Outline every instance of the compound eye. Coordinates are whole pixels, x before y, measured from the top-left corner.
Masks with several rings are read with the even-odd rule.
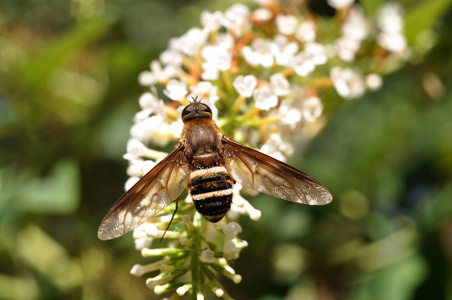
[[[212,112],[209,106],[206,105],[202,103],[200,103],[199,106],[199,110],[205,112],[212,114]]]
[[[182,119],[192,112],[194,111],[194,109],[192,105],[193,104],[190,104],[184,108],[181,115]]]
[[[182,117],[182,121],[185,123],[191,120],[198,119],[211,119],[212,117],[212,112],[209,106],[206,105],[198,101],[194,101],[183,109],[181,116]]]

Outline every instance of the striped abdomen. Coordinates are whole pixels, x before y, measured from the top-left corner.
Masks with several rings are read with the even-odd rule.
[[[208,220],[212,222],[216,222],[222,219],[226,212],[230,209],[233,195],[232,193],[233,181],[227,172],[225,168],[220,166],[210,168],[197,170],[191,173],[188,188],[196,209],[200,213]]]

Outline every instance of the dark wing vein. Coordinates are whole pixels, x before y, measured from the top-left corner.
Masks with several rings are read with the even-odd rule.
[[[225,166],[235,180],[239,182],[245,187],[283,199],[299,203],[314,205],[321,205],[329,203],[332,199],[331,193],[320,183],[312,177],[301,171],[271,157],[253,149],[241,145],[227,137],[223,135]]]
[[[179,143],[173,148],[172,152],[146,174],[129,190],[115,203],[101,223],[98,230],[98,237],[103,240],[113,239],[121,236],[139,226],[159,212],[173,201],[178,198],[186,186],[189,176],[189,171],[183,150],[183,145]]]

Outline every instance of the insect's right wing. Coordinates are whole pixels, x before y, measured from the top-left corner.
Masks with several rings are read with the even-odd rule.
[[[134,229],[155,215],[172,202],[178,198],[187,185],[190,172],[188,168],[183,150],[184,146],[179,142],[168,155],[151,170],[140,179],[136,184],[121,197],[110,210],[101,223],[98,230],[98,237],[102,240],[107,240],[119,237]]]
[[[244,146],[223,135],[222,142],[224,147],[225,165],[231,176],[245,187],[282,199],[304,204],[313,205],[323,205],[332,201],[332,196],[328,189],[315,179],[303,172],[291,166],[253,149]]]

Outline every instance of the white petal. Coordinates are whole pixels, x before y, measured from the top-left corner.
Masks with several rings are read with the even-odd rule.
[[[241,75],[237,76],[233,83],[233,85],[236,90],[241,96],[246,97],[250,97],[253,93],[257,85],[257,78],[253,75],[248,75],[246,76]]]

